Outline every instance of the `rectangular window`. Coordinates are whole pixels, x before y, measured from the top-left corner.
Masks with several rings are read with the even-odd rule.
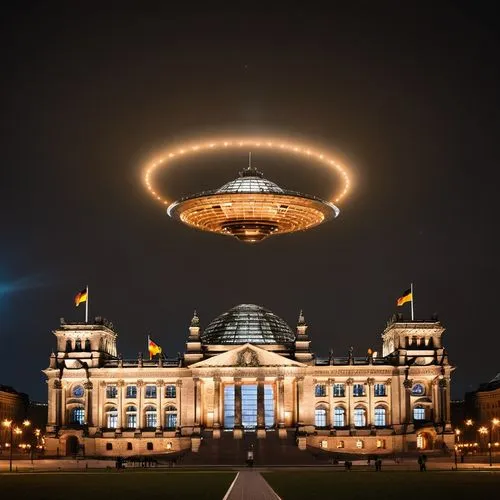
[[[152,451],[153,449],[153,443],[151,442],[147,442],[147,450]]]
[[[109,412],[107,416],[107,428],[112,429],[118,428],[117,427],[118,421],[118,417],[117,412]]]
[[[386,396],[386,385],[382,383],[376,383],[374,386],[374,395],[379,397],[383,397]]]
[[[355,383],[357,384],[353,384],[353,396],[356,397],[360,397],[364,396],[364,384],[363,384]]]
[[[379,449],[385,449],[385,440],[379,439],[376,442],[376,447]]]
[[[128,442],[127,445],[127,450],[129,451],[133,449],[133,446],[131,442]]]
[[[149,428],[155,428],[157,424],[157,415],[155,411],[150,411],[146,412],[146,427]]]
[[[106,396],[108,399],[112,399],[117,398],[117,386],[115,385],[108,385],[106,388]]]
[[[264,404],[265,424],[265,428],[269,428],[273,427],[274,423],[274,393],[273,386],[265,384],[264,389]]]
[[[334,384],[333,385],[333,396],[336,397],[345,397],[345,385],[341,383],[336,383]]]
[[[176,398],[176,386],[174,385],[167,385],[165,391],[165,397],[168,398],[172,398],[170,399]]]
[[[242,409],[242,423],[243,427],[248,428],[255,428],[257,425],[257,384],[245,384],[241,386]]]
[[[155,399],[157,396],[157,389],[155,385],[147,385],[145,389],[145,398]]]
[[[168,413],[166,416],[166,427],[170,429],[175,429],[177,425],[177,414],[175,413]]]
[[[316,384],[315,389],[315,397],[326,397],[326,384]]]
[[[128,385],[126,389],[126,398],[136,398],[137,396],[137,387],[134,385]]]
[[[107,451],[111,451],[113,448],[113,447],[112,443],[106,443],[106,449]]]
[[[127,428],[132,429],[138,428],[137,427],[137,414],[135,413],[131,413],[127,414]]]
[[[224,388],[224,428],[229,429],[234,428],[235,420],[235,394],[234,385],[226,385]]]

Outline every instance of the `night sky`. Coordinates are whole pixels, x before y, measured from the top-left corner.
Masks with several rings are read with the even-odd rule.
[[[237,10],[196,11],[193,4],[182,13],[166,2],[23,2],[2,11],[1,31],[0,322],[0,381],[43,401],[47,397],[42,369],[47,368],[60,316],[72,321],[83,319],[84,307],[74,308],[72,297],[89,283],[91,316],[102,315],[114,323],[119,334],[118,349],[128,359],[145,349],[148,332],[172,356],[183,350],[193,309],[197,309],[203,326],[229,308],[244,301],[264,305],[295,327],[299,311],[303,307],[315,353],[343,356],[352,345],[355,355],[364,355],[368,347],[381,351],[381,334],[389,317],[396,311],[395,300],[414,281],[416,319],[427,319],[436,312],[446,328],[444,342],[455,370],[452,395],[457,398],[498,373],[500,343],[495,314],[499,295],[497,185],[499,121],[499,29],[491,8],[459,2],[403,2],[357,2],[351,7],[335,1],[328,12],[303,3],[301,9],[247,6]],[[272,238],[252,247],[230,238],[195,231],[169,219],[160,205],[148,197],[141,183],[141,168],[154,152],[177,141],[225,132],[280,134],[337,148],[353,166],[357,179],[355,191],[341,206],[340,218],[308,232]],[[161,177],[164,189],[172,198],[219,186],[235,177],[246,163],[245,152],[203,158],[177,165]],[[254,164],[270,179],[291,188],[325,197],[332,193],[332,178],[322,169],[290,158],[254,153]],[[409,305],[399,310],[409,317]]]

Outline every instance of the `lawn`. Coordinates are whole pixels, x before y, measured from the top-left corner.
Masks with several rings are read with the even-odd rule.
[[[418,472],[376,472],[372,471],[362,472],[346,472],[342,471],[330,472],[309,472],[305,471],[300,473],[294,472],[270,472],[262,474],[270,485],[283,500],[339,498],[343,500],[373,499],[392,500],[430,500],[498,498],[498,494],[500,486],[500,473],[480,472],[450,472],[430,471],[422,473]]]
[[[87,500],[114,499],[138,499],[142,498],[153,499],[165,498],[178,499],[214,499],[221,500],[228,489],[235,476],[234,472],[168,471],[130,471],[118,472],[114,470],[106,472],[59,473],[0,474],[0,496],[3,500],[33,498],[39,500],[76,500],[83,499]]]

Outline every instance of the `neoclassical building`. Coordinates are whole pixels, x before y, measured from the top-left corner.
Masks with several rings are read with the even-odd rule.
[[[187,449],[197,452],[203,439],[219,439],[224,432],[238,440],[251,431],[258,439],[285,438],[293,432],[298,448],[317,447],[332,451],[386,453],[452,447],[454,438],[450,422],[450,377],[453,370],[442,344],[443,327],[437,319],[408,321],[394,315],[382,332],[382,353],[367,351],[366,356],[334,356],[320,357],[313,354],[307,325],[301,312],[295,332],[279,317],[263,307],[251,304],[241,304],[217,317],[202,331],[196,312],[192,319],[184,354],[175,359],[146,360],[141,357],[129,361],[118,354],[117,335],[112,324],[101,318],[89,323],[68,323],[63,320],[54,333],[58,345],[45,372],[48,385],[47,455],[73,454],[83,450],[86,455],[130,455],[161,454]]]

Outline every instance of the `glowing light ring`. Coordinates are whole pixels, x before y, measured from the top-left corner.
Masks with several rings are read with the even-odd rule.
[[[167,150],[148,164],[144,169],[143,180],[146,187],[154,199],[165,205],[169,205],[172,201],[162,196],[154,186],[152,180],[157,170],[161,168],[166,168],[171,160],[206,151],[252,148],[258,148],[264,150],[281,151],[315,160],[333,170],[339,177],[342,183],[342,187],[339,193],[330,200],[333,203],[339,203],[350,191],[351,183],[347,168],[337,160],[329,153],[320,151],[315,148],[296,143],[292,143],[279,138],[260,138],[238,137],[236,138],[226,138],[188,143]]]

